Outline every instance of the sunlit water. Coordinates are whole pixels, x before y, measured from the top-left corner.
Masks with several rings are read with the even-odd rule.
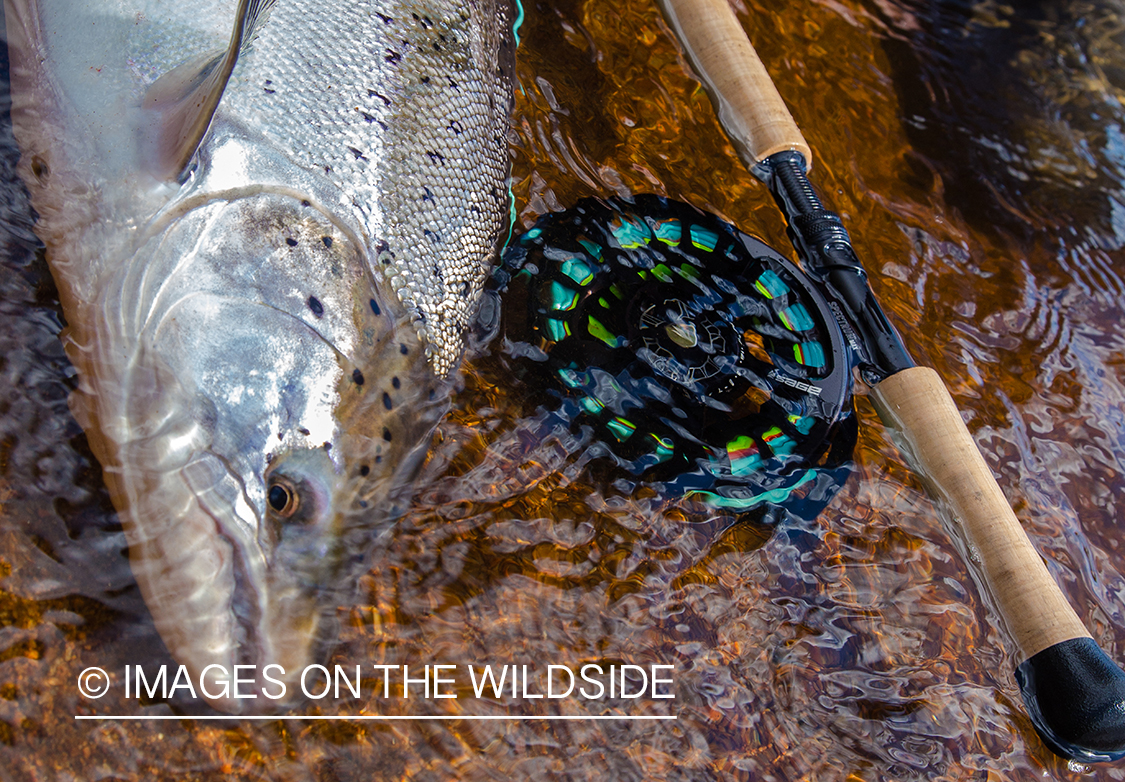
[[[324,699],[301,713],[421,715],[674,714],[676,721],[76,722],[73,715],[210,713],[188,701],[126,700],[120,686],[95,703],[79,697],[75,679],[87,665],[104,667],[120,682],[126,664],[171,665],[131,579],[121,533],[96,466],[64,402],[74,380],[56,338],[60,318],[5,134],[1,148],[0,417],[0,779],[484,780],[555,779],[971,780],[1125,778],[1125,766],[1067,767],[1036,738],[1015,688],[1011,648],[948,532],[861,393],[856,473],[819,519],[774,530],[684,513],[588,457],[581,431],[536,438],[543,389],[514,386],[488,348],[471,362],[453,412],[440,428],[411,512],[380,545],[355,605],[340,607],[343,641],[330,662],[347,666],[516,663],[542,673],[548,664],[674,664],[675,700],[471,698],[384,698],[371,672],[361,699]],[[1125,480],[1122,247],[1125,243],[1125,30],[1117,4],[1020,4],[826,1],[793,5],[746,4],[741,17],[817,155],[812,179],[845,219],[883,303],[917,359],[941,372],[1034,542],[1099,643],[1119,660],[1125,659],[1125,611],[1117,501]],[[654,6],[643,2],[561,2],[528,5],[518,68],[521,83],[512,134],[516,204],[522,226],[589,195],[658,192],[715,212],[785,249],[782,221],[765,191],[743,171]]]

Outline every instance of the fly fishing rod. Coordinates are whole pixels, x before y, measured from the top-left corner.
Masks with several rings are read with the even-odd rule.
[[[1113,760],[1125,756],[1125,674],[1096,644],[1053,579],[1022,528],[964,424],[948,391],[934,369],[916,366],[872,294],[865,273],[839,217],[824,207],[805,176],[813,154],[726,0],[661,0],[664,11],[714,102],[723,127],[754,175],[767,185],[786,217],[789,234],[807,273],[833,290],[844,317],[862,340],[860,368],[882,420],[898,434],[906,454],[940,503],[944,504],[1021,657],[1015,676],[1035,727],[1051,749],[1061,756],[1087,762]]]

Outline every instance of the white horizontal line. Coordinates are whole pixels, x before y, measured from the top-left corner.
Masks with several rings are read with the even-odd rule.
[[[544,715],[540,716],[526,715],[210,715],[196,716],[156,715],[75,715],[75,720],[186,720],[190,721],[211,720],[360,720],[368,721],[375,720],[629,720],[678,720],[678,715]]]

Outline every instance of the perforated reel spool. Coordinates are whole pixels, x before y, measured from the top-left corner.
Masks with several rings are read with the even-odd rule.
[[[817,515],[846,478],[856,429],[852,408],[852,358],[826,299],[799,268],[764,244],[715,217],[683,203],[654,196],[638,196],[631,201],[586,199],[568,211],[548,215],[508,247],[499,277],[507,284],[502,322],[511,370],[550,387],[560,400],[557,414],[575,426],[590,426],[620,467],[666,494],[737,511],[801,507],[801,516]]]

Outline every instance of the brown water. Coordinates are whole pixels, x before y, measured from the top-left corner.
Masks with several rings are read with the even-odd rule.
[[[771,530],[688,515],[590,465],[574,442],[531,438],[541,390],[514,386],[487,353],[472,361],[453,413],[439,431],[412,510],[379,548],[356,605],[341,607],[344,640],[332,664],[526,664],[541,676],[547,664],[674,664],[675,700],[473,698],[461,675],[460,699],[379,698],[381,681],[369,671],[362,699],[318,700],[304,714],[479,715],[677,715],[675,721],[77,722],[76,713],[168,715],[194,710],[182,701],[125,700],[119,685],[97,702],[81,699],[74,682],[84,667],[99,665],[121,682],[125,665],[170,663],[131,580],[121,533],[80,430],[66,412],[65,396],[73,381],[55,337],[59,318],[43,263],[35,258],[27,200],[12,179],[10,140],[0,170],[4,273],[0,282],[0,780],[709,779],[924,780],[1124,779],[1125,765],[1088,768],[1059,761],[1035,737],[1013,681],[1011,648],[941,522],[862,394],[856,474],[817,521]],[[1112,3],[1026,4],[826,0],[779,6],[747,2],[741,18],[818,156],[812,179],[846,221],[881,299],[917,360],[940,371],[1049,568],[1105,650],[1125,661],[1125,580],[1118,565],[1117,499],[1125,482],[1125,343],[1122,327],[1125,226],[1125,29]],[[785,249],[782,221],[765,191],[742,170],[654,6],[645,1],[558,0],[526,8],[513,139],[516,207],[523,226],[584,196],[648,191],[688,200]]]

